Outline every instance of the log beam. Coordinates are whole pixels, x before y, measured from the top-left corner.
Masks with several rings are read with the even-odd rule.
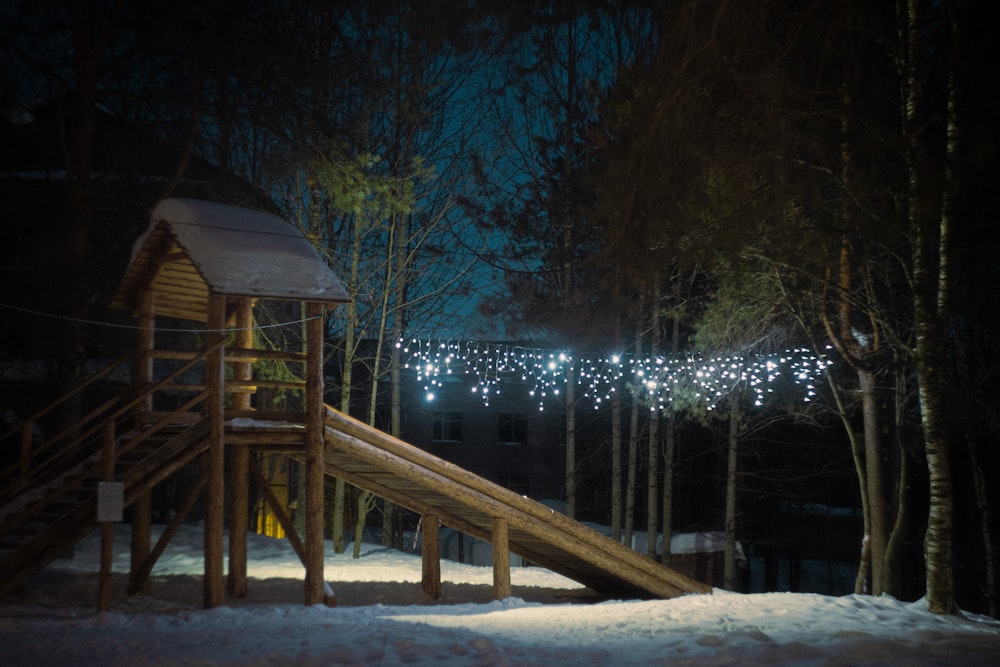
[[[144,389],[152,384],[154,375],[152,354],[155,346],[155,300],[154,291],[143,289],[139,295],[136,374],[135,380],[137,387]],[[130,578],[134,583],[139,568],[150,552],[151,538],[152,489],[146,489],[136,500],[131,509]],[[150,412],[153,408],[153,394],[149,393],[145,396],[136,413],[136,426],[141,429],[141,414]],[[148,580],[144,582],[142,592],[149,593]]]
[[[209,390],[209,396],[206,402],[211,419],[208,454],[205,458],[205,467],[207,471],[207,486],[205,502],[204,565],[204,608],[212,608],[224,605],[225,585],[223,568],[224,554],[224,419],[224,354],[222,345],[213,348],[205,363],[206,384]],[[224,297],[212,296],[209,301],[208,333],[207,340],[210,348],[224,338],[226,312]]]
[[[324,446],[323,353],[325,322],[325,309],[323,304],[310,302],[306,306],[306,361],[305,488],[305,559],[306,563],[305,592],[305,605],[323,604],[326,595],[324,573]]]
[[[424,515],[421,519],[421,525],[423,533],[421,553],[422,553],[422,573],[421,586],[423,591],[434,600],[440,599],[442,593],[441,576],[439,526],[439,518],[434,515]]]
[[[506,519],[496,516],[493,520],[493,584],[495,600],[502,600],[511,596],[511,587],[509,545],[508,524]]]
[[[245,446],[231,447],[231,495],[228,572],[227,586],[229,594],[241,598],[247,596],[247,536],[249,529],[249,449]],[[235,345],[244,349],[253,347],[253,302],[247,298],[242,298],[237,301],[235,311]],[[252,364],[242,360],[232,366],[236,380],[247,381],[252,378]],[[233,398],[233,409],[248,412],[251,408],[251,396],[247,394],[236,394]]]

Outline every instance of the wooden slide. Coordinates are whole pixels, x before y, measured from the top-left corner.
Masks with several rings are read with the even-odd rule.
[[[487,542],[506,541],[511,552],[581,583],[601,594],[613,598],[670,598],[693,593],[711,593],[711,588],[634,551],[546,506],[482,478],[326,406],[324,418],[326,472],[426,517],[435,517],[443,524]]]

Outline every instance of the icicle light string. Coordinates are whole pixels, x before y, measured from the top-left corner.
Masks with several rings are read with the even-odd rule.
[[[680,391],[691,392],[711,410],[737,386],[746,386],[754,392],[754,404],[759,407],[774,390],[772,386],[779,378],[788,378],[803,391],[803,401],[810,402],[815,394],[815,382],[833,362],[805,348],[795,348],[776,355],[751,357],[737,356],[706,358],[699,356],[679,358],[617,355],[575,359],[568,353],[501,344],[440,342],[411,338],[398,340],[396,344],[402,355],[404,368],[414,370],[428,400],[433,400],[448,376],[467,375],[476,379],[471,390],[488,406],[492,397],[501,393],[503,385],[523,385],[542,411],[547,397],[558,396],[566,381],[567,366],[574,365],[582,397],[592,400],[595,409],[628,386],[645,396],[651,411],[665,410]]]

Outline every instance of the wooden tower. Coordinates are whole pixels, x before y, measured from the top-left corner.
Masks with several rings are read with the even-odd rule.
[[[170,317],[204,324],[204,385],[189,389],[208,392],[200,411],[175,410],[166,417],[179,423],[194,422],[207,415],[209,432],[205,471],[205,607],[223,604],[224,462],[227,448],[231,453],[232,504],[229,552],[230,568],[228,578],[230,593],[241,596],[246,594],[246,532],[250,460],[246,437],[234,442],[234,424],[265,420],[305,426],[297,431],[304,440],[306,468],[306,528],[304,561],[306,566],[306,604],[323,601],[323,423],[323,347],[326,307],[348,301],[346,291],[309,241],[293,226],[271,214],[200,200],[167,198],[154,208],[148,230],[136,243],[125,275],[111,306],[133,312],[139,328],[135,381],[140,388],[154,383],[153,362],[157,359],[187,360],[195,355],[157,345],[157,317]],[[260,299],[304,303],[305,350],[252,350],[253,306]],[[251,395],[268,381],[254,378],[253,364],[264,357],[303,364],[305,382],[270,383],[304,390],[304,411],[291,414],[259,413],[252,408]],[[149,494],[134,505],[133,563],[149,550]],[[153,394],[147,394],[143,419],[147,424],[164,418]]]

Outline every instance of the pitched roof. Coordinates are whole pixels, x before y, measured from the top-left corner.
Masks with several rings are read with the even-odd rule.
[[[308,239],[292,225],[270,213],[195,199],[165,199],[154,208],[147,231],[136,241],[126,273],[111,304],[113,308],[134,309],[140,289],[151,289],[156,292],[156,313],[200,321],[207,321],[209,295],[248,297],[280,300],[342,303],[349,300],[344,288]]]

